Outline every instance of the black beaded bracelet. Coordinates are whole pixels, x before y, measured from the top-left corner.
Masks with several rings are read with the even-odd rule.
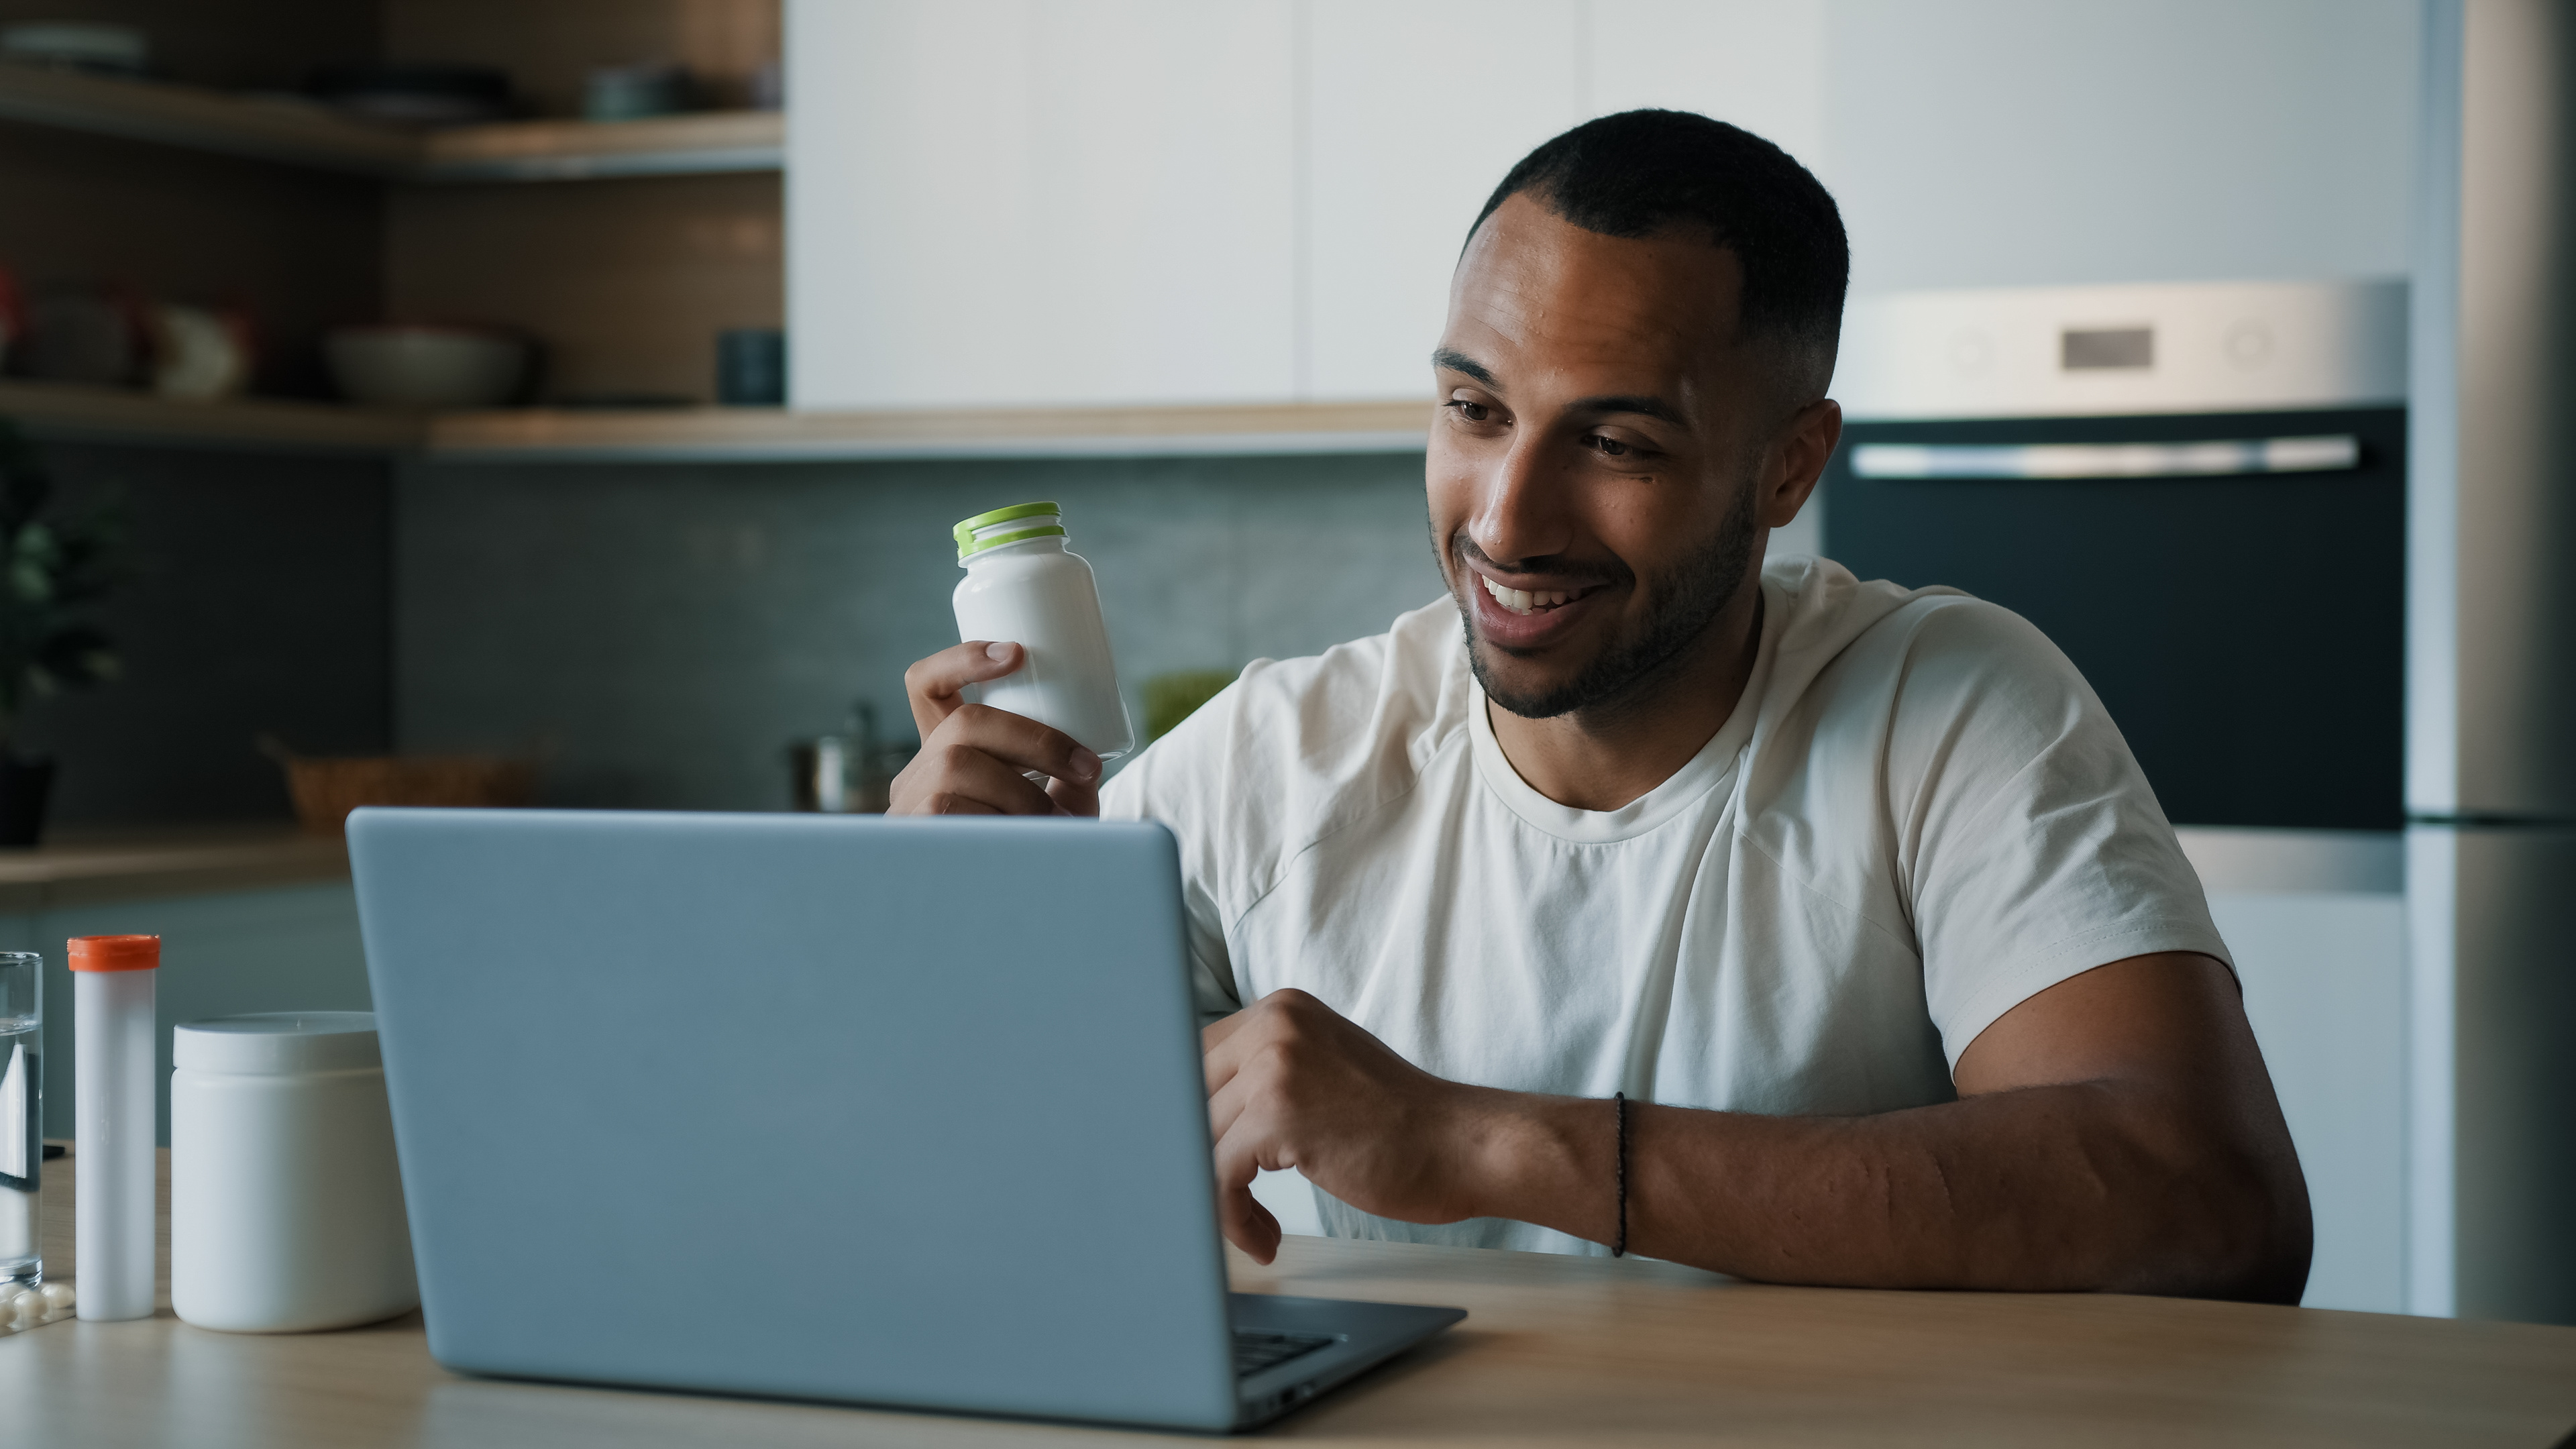
[[[1617,1227],[1612,1249],[1614,1258],[1625,1256],[1627,1236],[1627,1180],[1628,1136],[1624,1092],[1614,1092],[1616,1147],[1615,1179],[1617,1204]]]

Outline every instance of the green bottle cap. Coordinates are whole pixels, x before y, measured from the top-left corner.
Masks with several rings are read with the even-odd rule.
[[[956,524],[952,530],[961,562],[975,552],[1033,538],[1067,535],[1060,522],[1061,510],[1056,502],[1033,502],[1003,508],[976,515]],[[1029,519],[1030,526],[1015,529],[998,526]]]

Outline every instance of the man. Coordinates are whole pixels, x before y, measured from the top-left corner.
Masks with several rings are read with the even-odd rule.
[[[1250,665],[1238,682],[1098,792],[1099,760],[1037,723],[962,702],[960,689],[1018,667],[1017,645],[972,641],[919,662],[907,678],[925,749],[894,787],[897,810],[1103,813],[1163,820],[1178,836],[1202,1003],[1216,1170],[1228,1237],[1266,1262],[1279,1230],[1247,1190],[1257,1169],[1300,1168],[1336,1234],[1569,1251],[1620,1248],[1768,1281],[1901,1287],[2135,1291],[2297,1301],[2311,1247],[2305,1184],[2198,883],[2114,725],[2068,660],[2017,616],[1950,591],[1861,582],[1820,559],[1761,564],[1768,533],[1797,515],[1839,438],[1840,410],[1827,396],[1849,262],[1838,212],[1812,176],[1770,144],[1705,117],[1641,111],[1591,122],[1542,146],[1507,175],[1468,238],[1433,365],[1440,405],[1426,460],[1430,528],[1451,597],[1315,658]]]

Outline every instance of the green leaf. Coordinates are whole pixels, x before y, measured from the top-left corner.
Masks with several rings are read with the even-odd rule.
[[[125,529],[122,497],[114,494],[79,519],[43,517],[54,489],[39,454],[8,419],[0,418],[0,739],[4,739],[28,698],[115,678],[122,667],[109,637],[72,607],[104,597],[126,574],[122,563]]]

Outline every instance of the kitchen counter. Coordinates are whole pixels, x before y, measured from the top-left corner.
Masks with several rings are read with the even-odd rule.
[[[246,889],[347,878],[347,851],[341,837],[303,833],[290,824],[243,826],[168,827],[114,831],[59,831],[33,848],[0,848],[0,912],[23,913],[103,902]]]

